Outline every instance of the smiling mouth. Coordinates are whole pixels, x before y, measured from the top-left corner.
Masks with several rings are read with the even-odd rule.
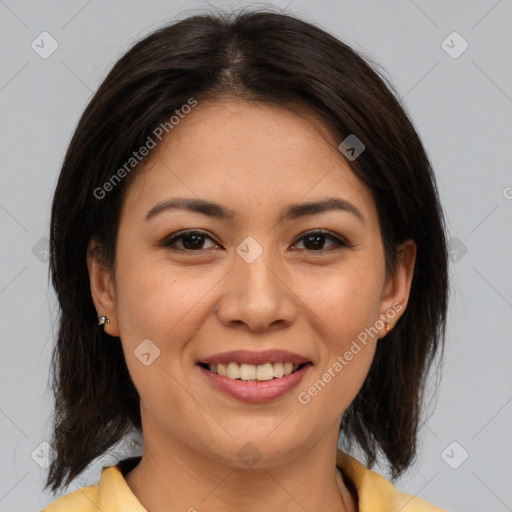
[[[198,365],[215,374],[235,380],[251,382],[276,380],[292,374],[306,366],[313,364],[308,362],[296,365],[290,362],[280,362],[268,363],[257,365],[243,363],[231,362],[226,364],[216,364],[198,363]]]

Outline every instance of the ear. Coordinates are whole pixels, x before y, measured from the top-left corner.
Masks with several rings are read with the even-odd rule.
[[[417,250],[416,244],[413,240],[409,239],[398,246],[397,253],[397,261],[396,272],[387,278],[384,288],[381,300],[381,319],[385,321],[387,318],[390,331],[405,311],[409,298],[411,285],[413,277]],[[379,338],[384,338],[387,332],[385,325]]]
[[[104,323],[104,330],[111,336],[119,336],[119,328],[117,320],[116,300],[114,281],[114,277],[104,262],[101,252],[101,246],[96,239],[91,239],[88,245],[86,258],[89,276],[92,297],[98,316],[106,316],[110,323]]]

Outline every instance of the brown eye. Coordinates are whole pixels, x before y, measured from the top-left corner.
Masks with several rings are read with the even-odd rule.
[[[206,240],[214,241],[209,236],[204,233],[197,231],[187,231],[179,234],[164,242],[162,245],[169,248],[184,251],[197,251],[205,249],[204,245]],[[213,246],[216,246],[215,242]]]
[[[299,241],[304,243],[304,249],[300,248],[298,250],[304,250],[316,252],[325,251],[324,245],[326,240],[330,240],[334,242],[330,247],[334,247],[334,249],[341,247],[345,247],[349,246],[349,244],[335,236],[327,232],[318,230],[316,231],[310,232],[300,238]],[[332,248],[327,250],[333,250]]]
[[[197,252],[208,249],[211,249],[218,246],[214,240],[205,233],[198,231],[186,231],[178,234],[174,234],[171,238],[161,244],[168,249],[185,252]],[[351,245],[328,232],[317,230],[305,234],[294,244],[295,250],[305,250],[308,252],[325,252],[334,250],[341,247],[348,247]],[[303,243],[305,247],[296,249],[297,243]],[[328,240],[332,243],[325,249],[325,245]],[[213,245],[205,247],[209,240]]]

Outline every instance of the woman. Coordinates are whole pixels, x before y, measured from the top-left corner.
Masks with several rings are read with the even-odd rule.
[[[447,304],[447,254],[444,223],[431,166],[415,130],[388,83],[348,46],[315,26],[288,15],[265,11],[194,16],[162,28],[139,42],[117,62],[85,110],[68,149],[53,200],[51,230],[51,271],[61,310],[60,329],[54,355],[55,430],[52,445],[56,452],[46,484],[54,491],[68,483],[128,433],[142,431],[143,454],[103,469],[99,485],[82,488],[55,501],[46,511],[264,510],[268,511],[441,511],[423,500],[398,491],[387,479],[370,470],[381,452],[396,479],[414,462],[425,380],[434,357],[442,351]],[[355,443],[364,451],[365,465],[347,453]],[[345,450],[337,450],[340,433]]]

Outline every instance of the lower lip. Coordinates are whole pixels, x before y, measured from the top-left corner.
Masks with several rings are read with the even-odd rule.
[[[259,402],[269,402],[277,399],[284,395],[297,386],[301,381],[312,364],[308,363],[297,371],[289,375],[266,381],[245,381],[237,379],[231,379],[227,377],[216,374],[205,368],[199,365],[198,366],[201,371],[209,380],[212,385],[217,389],[236,399],[246,402],[256,403]]]

